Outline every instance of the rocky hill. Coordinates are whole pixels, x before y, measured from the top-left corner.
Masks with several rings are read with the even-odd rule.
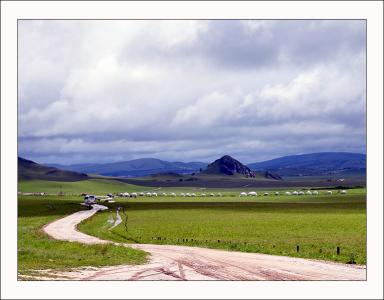
[[[205,170],[200,173],[204,174],[229,175],[240,175],[247,178],[255,178],[258,174],[237,160],[228,155],[226,155],[214,161],[213,163],[209,164]]]

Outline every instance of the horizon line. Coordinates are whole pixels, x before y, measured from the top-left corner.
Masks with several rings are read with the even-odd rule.
[[[184,163],[204,163],[209,164],[209,162],[193,160],[191,161],[170,160],[166,160],[154,157],[145,157],[126,160],[113,161],[109,162],[100,163],[94,162],[84,163],[80,163],[62,164],[53,162],[43,163],[37,161],[32,159],[21,156],[20,157],[18,153],[18,158],[22,158],[28,160],[41,164],[46,165],[53,165],[70,166],[80,164],[87,164],[98,165],[118,163],[127,162],[138,160],[147,159],[153,159],[168,162],[175,163],[179,162]],[[258,161],[246,163],[244,164],[246,165],[265,162],[284,157],[288,157],[306,155],[316,154],[337,153],[353,154],[368,155],[365,153],[358,152],[336,151],[326,151],[324,152],[314,152],[306,153],[292,154],[279,156],[269,159]],[[233,155],[225,154],[214,160],[219,159],[224,156],[228,155],[237,160]]]

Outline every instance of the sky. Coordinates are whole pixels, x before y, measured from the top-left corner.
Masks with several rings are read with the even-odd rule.
[[[146,21],[142,20],[108,21],[83,21],[23,20],[19,22],[18,49],[18,155],[42,163],[104,163],[151,157],[171,161],[197,161],[210,162],[227,153],[244,163],[256,162],[287,155],[317,152],[339,151],[365,153],[366,141],[366,21],[354,20],[323,21],[319,20],[286,21],[268,20],[220,20]]]

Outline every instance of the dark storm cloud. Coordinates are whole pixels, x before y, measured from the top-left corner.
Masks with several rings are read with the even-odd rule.
[[[357,21],[21,21],[19,40],[19,154],[38,161],[67,163],[76,162],[112,161],[144,157],[155,157],[168,160],[209,161],[223,154],[231,154],[244,161],[251,162],[288,154],[325,151],[365,152],[365,21]]]

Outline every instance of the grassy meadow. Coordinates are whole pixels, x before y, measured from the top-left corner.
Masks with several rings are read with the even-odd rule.
[[[177,197],[162,197],[115,198],[115,203],[106,203],[110,210],[98,213],[78,226],[81,231],[101,238],[121,242],[136,243],[177,244],[240,251],[329,260],[346,263],[352,261],[361,264],[366,264],[366,189],[349,189],[347,195],[340,195],[335,190],[333,195],[327,195],[324,190],[319,190],[320,195],[286,196],[274,196],[273,191],[278,190],[282,193],[293,188],[270,190],[268,196],[248,197],[239,197],[240,192],[253,190],[248,188],[238,189],[163,188],[151,188],[132,185],[114,180],[94,179],[77,182],[25,181],[19,182],[19,192],[46,192],[46,196],[18,195],[18,269],[20,274],[25,274],[37,269],[52,268],[64,269],[82,266],[98,266],[145,262],[146,254],[141,251],[110,245],[101,245],[88,246],[80,244],[53,240],[44,234],[40,229],[47,223],[84,208],[78,204],[82,202],[80,194],[84,192],[102,195],[109,193],[155,191],[159,194],[175,192]],[[107,220],[115,216],[117,207],[124,207],[128,215],[127,231],[123,223],[111,230]],[[223,197],[179,197],[180,192],[201,194],[222,193]],[[268,190],[257,190],[259,196]],[[336,247],[340,247],[340,254],[336,253]],[[58,197],[59,191],[65,194]]]
[[[115,265],[127,263],[138,264],[146,262],[146,253],[142,251],[111,245],[84,245],[79,243],[59,241],[50,238],[40,230],[45,224],[69,214],[85,208],[78,204],[81,202],[80,197],[66,196],[19,196],[18,203],[18,273],[21,275],[33,274],[34,271],[42,269],[65,269],[84,266],[96,266]]]
[[[65,194],[70,194],[75,195],[83,193],[96,194],[100,194],[115,193],[124,192],[143,191],[148,190],[151,188],[137,186],[121,182],[117,180],[97,179],[90,179],[88,180],[76,181],[72,182],[50,181],[41,180],[19,181],[18,191],[23,192],[44,192],[48,194],[57,194],[61,192]]]
[[[112,210],[100,213],[82,223],[79,227],[81,231],[106,239],[122,242],[168,244],[176,244],[223,249],[329,260],[347,263],[353,261],[359,264],[366,264],[366,203],[364,190],[350,190],[348,195],[282,196],[239,197],[234,195],[221,197],[149,197],[121,199],[114,203],[107,204]],[[122,224],[110,231],[107,220],[114,217],[117,207],[124,207],[128,217],[127,228]],[[338,255],[336,248],[341,247]]]

